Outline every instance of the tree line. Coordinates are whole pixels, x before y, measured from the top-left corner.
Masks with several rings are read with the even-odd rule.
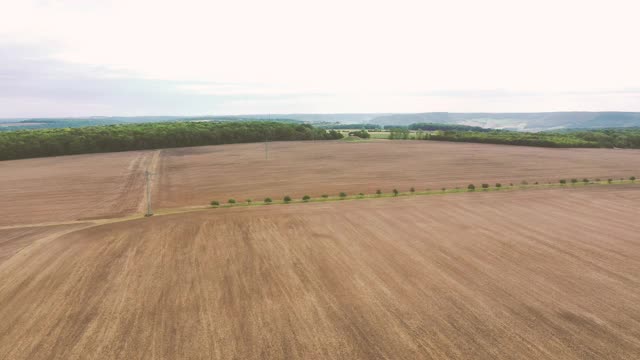
[[[400,127],[390,129],[388,138],[392,140],[430,140],[483,143],[530,146],[547,147],[571,147],[594,148],[640,148],[640,128],[624,128],[589,130],[577,130],[561,132],[540,132],[536,133],[486,129],[482,131],[456,130],[427,130],[432,127],[420,124],[413,124],[407,127]],[[412,133],[410,129],[418,130]]]
[[[316,140],[340,139],[344,136],[335,130],[328,131],[305,124],[297,124],[277,122],[249,121],[245,122],[171,122],[117,125],[54,129],[13,131],[0,133],[0,160],[4,160],[77,154],[109,152],[165,148],[270,141]]]
[[[543,132],[533,133],[498,130],[498,131],[483,132],[465,131],[437,131],[433,134],[427,133],[423,136],[425,140],[432,140],[487,143],[546,147],[573,147],[596,148],[640,148],[640,129],[608,129],[606,130],[591,130],[572,132],[559,133],[555,132]]]

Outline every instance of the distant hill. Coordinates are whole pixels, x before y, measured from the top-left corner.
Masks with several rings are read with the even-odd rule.
[[[459,113],[436,112],[432,113],[394,114],[374,118],[369,122],[381,125],[408,125],[416,123],[435,123],[454,124],[492,128],[525,131],[538,131],[577,128],[590,129],[624,127],[635,127],[640,126],[640,113],[636,112],[555,112],[533,113]]]
[[[303,122],[321,125],[330,124],[372,124],[390,126],[408,125],[417,123],[450,124],[533,132],[538,131],[573,129],[595,129],[629,127],[640,127],[640,112],[549,112],[527,113],[468,113],[428,112],[426,113],[357,113],[315,114],[256,114],[215,116],[211,115],[195,116],[159,116],[60,118],[0,119],[0,131],[7,131],[25,129],[36,129],[136,123],[175,121],[245,121],[266,120],[282,122]]]

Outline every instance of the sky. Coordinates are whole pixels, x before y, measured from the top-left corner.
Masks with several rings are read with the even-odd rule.
[[[638,0],[508,0],[413,1],[307,0],[164,1],[160,0],[0,0],[0,118],[80,116],[102,116],[380,112],[434,112],[640,111],[640,51],[637,15],[640,11]]]

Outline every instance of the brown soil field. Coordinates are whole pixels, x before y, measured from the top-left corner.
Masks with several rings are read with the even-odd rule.
[[[582,149],[556,149],[479,144],[418,141],[376,141],[352,143],[340,141],[316,142],[277,142],[269,144],[269,160],[265,160],[264,144],[244,144],[102,154],[96,154],[21,160],[0,162],[0,226],[43,223],[124,216],[143,212],[144,171],[148,166],[155,174],[153,196],[156,209],[207,205],[212,200],[225,201],[230,198],[242,201],[248,198],[260,200],[269,197],[280,200],[285,194],[298,198],[304,195],[318,196],[324,193],[335,195],[342,191],[352,194],[361,192],[372,193],[379,188],[386,192],[396,188],[406,192],[411,186],[417,189],[466,187],[470,183],[518,183],[522,181],[556,182],[561,178],[598,178],[640,176],[640,150]]]
[[[137,151],[129,152],[68,156],[7,161],[0,161],[0,226],[23,224],[56,223],[62,221],[97,218],[118,217],[142,211],[144,184],[144,170],[148,167],[152,168],[159,158],[159,151]]]
[[[640,348],[640,184],[531,191],[471,193],[209,210],[120,222],[81,229],[47,241],[39,241],[0,262],[0,359],[470,359],[636,359]],[[618,168],[601,168],[584,160],[574,162],[574,172],[623,171],[630,165],[618,164]],[[472,177],[474,161],[452,173]],[[549,154],[541,149],[517,149],[516,153]],[[566,151],[566,157],[587,158],[581,151]],[[196,163],[199,154],[184,154]],[[569,171],[550,161],[557,171]],[[180,163],[175,158],[163,164]]]
[[[67,225],[59,225],[36,227],[24,227],[4,229],[0,229],[0,265],[5,261],[26,248],[36,241],[40,242],[55,238],[83,227],[88,226],[88,224],[69,224]]]
[[[159,208],[167,208],[208,204],[212,199],[224,202],[230,198],[242,201],[248,198],[261,200],[268,196],[278,200],[287,195],[299,198],[306,194],[317,197],[324,193],[335,195],[343,191],[349,193],[374,193],[379,188],[388,193],[394,188],[407,192],[411,186],[417,189],[466,187],[470,183],[519,183],[523,180],[530,182],[557,182],[562,178],[598,178],[640,176],[640,150],[582,149],[557,149],[479,144],[418,141],[377,141],[352,143],[339,141],[327,142],[278,142],[269,145],[269,160],[265,161],[264,144],[242,144],[176,149],[163,151],[156,197]]]

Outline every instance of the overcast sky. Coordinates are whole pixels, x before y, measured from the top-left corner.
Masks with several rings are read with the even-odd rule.
[[[640,111],[640,22],[640,1],[552,0],[511,1],[481,0],[457,1],[243,0],[223,1],[101,0],[0,0],[0,117],[119,115],[169,115],[286,113],[477,111],[505,112],[518,111],[609,110]]]

